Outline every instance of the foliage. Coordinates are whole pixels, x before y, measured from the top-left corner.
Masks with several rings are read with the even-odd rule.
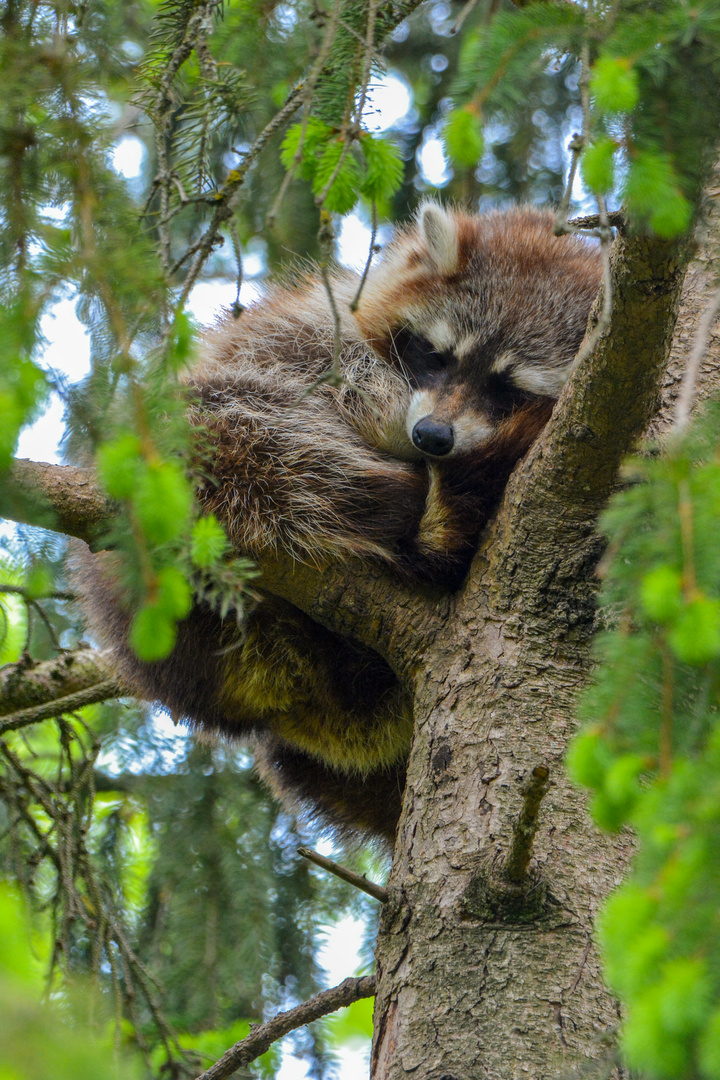
[[[568,53],[589,58],[583,114],[584,175],[590,189],[601,195],[612,190],[616,162],[623,177],[620,194],[632,219],[663,237],[677,236],[689,226],[705,157],[710,150],[720,114],[717,91],[720,74],[720,18],[715,0],[704,0],[691,6],[672,0],[659,4],[630,0],[615,6],[595,2],[584,6],[547,2],[526,5],[519,13],[500,9],[495,17],[465,38],[453,91],[454,100],[491,125],[498,113],[510,114],[551,59]],[[454,111],[445,133],[449,154],[459,160],[455,126],[461,113]]]
[[[688,437],[671,445],[658,458],[635,460],[629,468],[633,484],[614,501],[602,520],[613,554],[604,585],[604,601],[615,625],[598,640],[599,667],[580,709],[587,724],[570,749],[568,763],[575,780],[593,789],[592,813],[600,827],[614,830],[630,824],[638,836],[638,851],[632,875],[607,903],[599,924],[607,977],[628,1008],[621,1044],[629,1066],[655,1077],[720,1077],[720,864],[720,616],[720,551],[716,539],[720,510],[720,404],[713,403]]]
[[[38,954],[38,943],[47,945],[47,935],[32,935],[19,896],[4,886],[0,888],[0,919],[3,929],[0,939],[0,1075],[9,1080],[45,1080],[50,1076],[63,1080],[86,1080],[87,1076],[108,1075],[108,1062],[114,1060],[113,1075],[119,1080],[137,1080],[141,1074],[138,1063],[125,1054],[118,1056],[109,1027],[101,1035],[82,1018],[82,1007],[87,1008],[87,987],[83,996],[77,992],[64,1002],[65,1009],[42,1002],[43,973]]]

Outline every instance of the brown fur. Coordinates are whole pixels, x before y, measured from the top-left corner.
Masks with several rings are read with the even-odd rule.
[[[202,358],[186,379],[195,399],[190,413],[213,447],[197,495],[223,521],[237,550],[252,555],[283,548],[299,560],[321,561],[327,555],[379,559],[406,577],[455,588],[466,572],[480,533],[516,464],[542,430],[581,341],[599,277],[598,254],[576,238],[553,238],[550,214],[526,208],[480,217],[423,207],[418,223],[402,230],[368,278],[356,316],[348,308],[358,285],[354,275],[338,273],[332,286],[342,319],[341,386],[313,385],[332,360],[333,319],[323,284],[315,275],[271,290],[267,298],[235,320],[229,318],[207,337]],[[97,636],[114,647],[124,677],[140,695],[162,702],[174,715],[211,731],[254,739],[260,769],[286,804],[303,807],[341,828],[392,838],[398,817],[412,722],[409,698],[383,659],[352,642],[337,638],[286,602],[267,596],[250,616],[241,643],[235,626],[199,604],[181,626],[175,651],[161,664],[140,664],[124,642],[129,617],[115,597],[109,560],[86,558],[82,572],[90,622]],[[447,444],[430,449],[422,429],[429,420]]]

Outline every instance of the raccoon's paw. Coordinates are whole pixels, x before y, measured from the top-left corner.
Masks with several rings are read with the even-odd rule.
[[[435,465],[428,465],[429,486],[425,509],[415,535],[401,550],[398,568],[405,575],[415,581],[453,591],[461,585],[467,573],[475,548],[477,530],[468,528],[458,515],[457,510],[446,499],[443,491],[441,471]]]

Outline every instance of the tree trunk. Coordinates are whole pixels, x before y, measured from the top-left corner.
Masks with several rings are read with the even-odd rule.
[[[589,671],[599,541],[595,534],[596,516],[612,488],[618,464],[653,415],[668,354],[687,253],[637,237],[617,242],[613,259],[613,327],[570,383],[544,436],[515,474],[502,507],[479,552],[466,588],[428,633],[415,686],[416,732],[393,868],[377,946],[378,980],[372,1074],[375,1080],[468,1080],[472,1078],[557,1077],[591,1057],[613,1062],[612,1035],[618,1024],[618,1005],[603,985],[592,924],[601,901],[621,879],[633,846],[630,835],[606,836],[593,827],[582,795],[569,784],[562,766],[577,698]],[[534,830],[526,827],[542,791],[545,766],[552,782],[540,808],[532,860],[523,875]],[[526,858],[508,865],[510,848],[519,842]]]

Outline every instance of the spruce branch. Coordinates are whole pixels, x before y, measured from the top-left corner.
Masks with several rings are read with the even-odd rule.
[[[295,1008],[279,1014],[266,1023],[255,1027],[247,1037],[234,1045],[209,1069],[202,1073],[196,1080],[225,1080],[236,1071],[255,1060],[269,1049],[271,1045],[292,1031],[364,998],[373,996],[375,992],[375,976],[365,976],[360,978],[348,978],[336,987],[323,991]]]
[[[382,903],[387,903],[389,896],[387,889],[369,880],[365,876],[352,871],[332,860],[306,847],[300,847],[296,850],[304,858],[349,884],[371,896]]]
[[[182,307],[198,276],[205,260],[219,240],[219,229],[232,215],[233,210],[232,199],[243,183],[250,167],[268,141],[289,117],[299,106],[303,88],[302,82],[292,90],[283,105],[268,123],[249,149],[243,156],[243,161],[229,172],[220,190],[212,196],[211,201],[215,208],[211,220],[201,238],[193,245],[175,262],[170,271],[171,276],[191,258],[195,256],[192,266],[186,277],[178,304],[178,310]]]
[[[70,695],[56,698],[45,703],[4,716],[0,721],[0,736],[12,730],[18,730],[53,717],[74,712],[80,708],[116,697],[121,693],[121,687],[113,680],[107,680]]]
[[[113,674],[111,657],[108,652],[88,648],[64,653],[50,660],[34,664],[27,654],[20,661],[0,667],[0,731],[23,727],[31,723],[120,695],[123,691]]]

